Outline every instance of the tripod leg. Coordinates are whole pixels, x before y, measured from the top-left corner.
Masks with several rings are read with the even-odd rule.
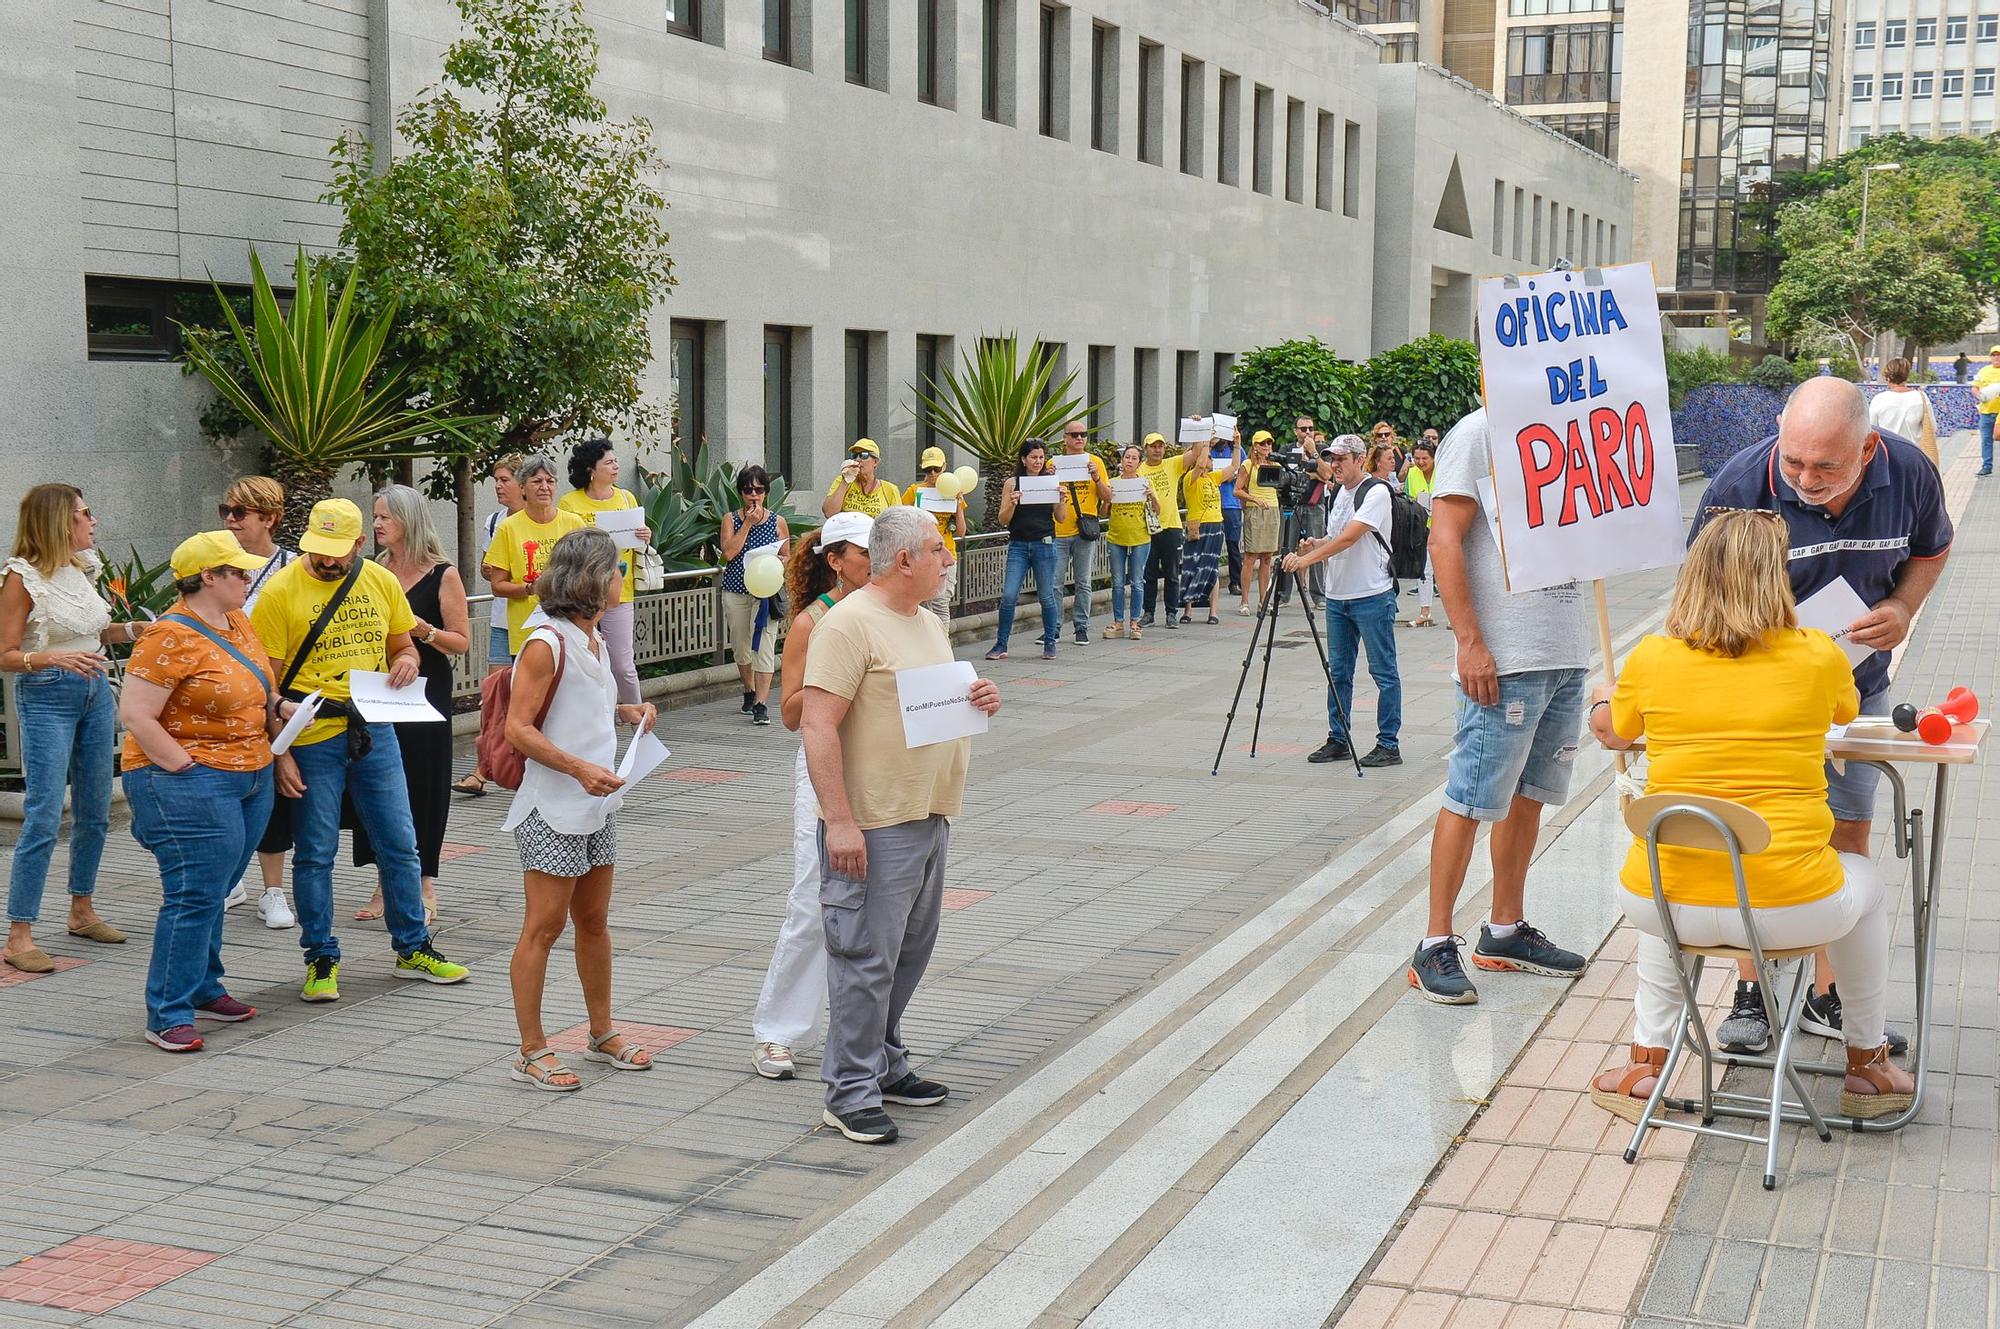
[[[1275,643],[1277,618],[1275,596],[1280,578],[1274,575],[1268,582],[1253,636],[1253,642],[1258,635],[1264,635],[1263,665],[1254,718],[1250,754],[1254,761],[1261,725],[1261,719]]]
[[[1254,631],[1246,647],[1246,652],[1240,667],[1238,678],[1211,772],[1212,776],[1219,774],[1220,763],[1226,748],[1228,737],[1238,710],[1249,671],[1258,645],[1257,635]],[[1257,703],[1260,716],[1263,698],[1263,688],[1261,682]],[[1266,649],[1265,674],[1267,678],[1270,652]]]

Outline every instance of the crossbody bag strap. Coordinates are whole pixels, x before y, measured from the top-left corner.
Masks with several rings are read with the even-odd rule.
[[[167,614],[161,621],[179,623],[194,630],[225,651],[255,677],[268,702],[271,694],[269,679],[265,670],[258,667],[231,642],[197,619],[179,614]]]
[[[280,694],[287,692],[333,617],[345,600],[358,579],[362,564],[358,558],[310,627],[296,650],[279,685]]]

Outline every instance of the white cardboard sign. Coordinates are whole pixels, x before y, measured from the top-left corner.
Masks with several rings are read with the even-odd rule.
[[[1590,270],[1602,280],[1594,284],[1582,270],[1484,279],[1479,289],[1479,334],[1498,522],[1509,590],[1514,593],[1678,564],[1684,551],[1678,480],[1653,271],[1646,262]]]
[[[989,717],[969,702],[969,691],[978,679],[971,662],[955,660],[937,665],[904,669],[895,673],[907,747],[913,749],[989,731]]]

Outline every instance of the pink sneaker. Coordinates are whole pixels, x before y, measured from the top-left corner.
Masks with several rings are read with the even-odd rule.
[[[198,1051],[203,1047],[203,1041],[192,1025],[181,1025],[162,1031],[147,1030],[144,1037],[151,1044],[169,1053],[184,1053]]]
[[[256,1008],[225,994],[215,1000],[197,1009],[196,1019],[227,1023],[246,1021],[256,1014]]]

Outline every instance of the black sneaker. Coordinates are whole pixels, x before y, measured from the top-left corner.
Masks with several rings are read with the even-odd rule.
[[[1325,743],[1307,757],[1308,761],[1314,765],[1347,760],[1352,754],[1352,750],[1348,743],[1330,734]]]
[[[754,691],[745,691],[742,696],[742,702],[741,709],[743,713],[750,714],[755,704],[755,696]]]
[[[1090,638],[1087,630],[1079,629],[1074,633],[1074,640],[1076,644],[1089,644]]]
[[[1838,1040],[1843,1039],[1842,1004],[1834,982],[1824,994],[1814,990],[1808,993],[1802,1008],[1800,1020],[1800,1031]],[[1885,1025],[1884,1033],[1891,1055],[1899,1056],[1907,1050],[1908,1039],[1898,1031]]]
[[[1156,617],[1154,611],[1147,611],[1139,621],[1142,626],[1151,627],[1156,625]]]
[[[1360,759],[1360,765],[1365,768],[1378,768],[1396,766],[1403,763],[1399,750],[1378,744],[1367,754]]]
[[[767,726],[771,724],[767,703],[755,703],[751,712],[752,724],[758,726]]]
[[[1478,1000],[1477,991],[1465,973],[1459,954],[1460,938],[1452,937],[1428,947],[1418,946],[1407,974],[1409,984],[1419,990],[1425,999],[1442,1004],[1475,1004]]]
[[[949,1092],[945,1085],[921,1078],[911,1071],[896,1082],[883,1086],[881,1091],[885,1102],[916,1106],[929,1106],[944,1102]]]
[[[1473,960],[1476,967],[1491,971],[1517,971],[1555,977],[1572,978],[1581,974],[1586,966],[1585,957],[1555,946],[1536,928],[1522,920],[1509,937],[1494,939],[1488,924],[1482,924],[1479,939],[1475,946]]]
[[[838,1129],[847,1139],[864,1144],[886,1144],[895,1141],[899,1133],[892,1119],[879,1107],[868,1107],[839,1115],[830,1109],[823,1109],[823,1123]]]
[[[1761,1054],[1769,1048],[1771,1031],[1762,1003],[1759,984],[1753,981],[1737,980],[1730,1015],[1718,1025],[1715,1032],[1718,1047],[1725,1052],[1744,1054]]]

